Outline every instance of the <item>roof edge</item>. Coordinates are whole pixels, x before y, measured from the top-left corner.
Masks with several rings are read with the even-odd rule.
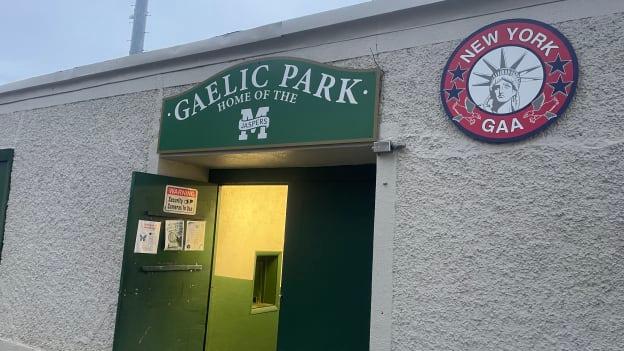
[[[374,0],[367,2],[274,23],[246,30],[234,32],[199,41],[189,43],[99,62],[13,82],[0,85],[0,94],[10,93],[37,87],[56,84],[138,67],[145,65],[177,59],[199,54],[203,54],[271,39],[306,31],[359,20],[426,5],[443,2],[448,0]]]

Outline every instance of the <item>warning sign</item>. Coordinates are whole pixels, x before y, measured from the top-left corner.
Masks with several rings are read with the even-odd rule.
[[[165,191],[165,195],[163,211],[169,213],[191,215],[195,215],[198,195],[198,190],[196,189],[167,185]]]

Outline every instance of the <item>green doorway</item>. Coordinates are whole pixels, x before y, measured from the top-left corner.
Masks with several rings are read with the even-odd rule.
[[[288,185],[220,185],[219,190],[219,201],[217,216],[213,278],[211,288],[206,343],[206,351],[248,350],[261,351],[276,351],[277,331],[280,304],[279,295],[281,284],[281,265],[284,240]]]
[[[141,173],[134,174],[129,211],[114,346],[114,351],[137,350],[169,351],[174,350],[197,351],[353,351],[369,350],[372,256],[374,212],[375,165],[315,168],[232,170],[210,170],[210,184]],[[164,251],[162,234],[157,255],[135,254],[138,220],[163,221],[168,219],[206,222],[204,248],[202,252]],[[198,189],[197,215],[162,213],[166,185]],[[274,195],[264,192],[250,194],[249,189],[272,189]],[[233,225],[228,235],[224,230],[225,218]]]
[[[232,170],[212,170],[210,181],[219,184],[284,184],[288,187],[281,294],[278,319],[277,351],[360,351],[369,349],[373,229],[374,215],[375,165],[315,168]],[[208,351],[250,351],[242,337],[233,338],[230,347]]]

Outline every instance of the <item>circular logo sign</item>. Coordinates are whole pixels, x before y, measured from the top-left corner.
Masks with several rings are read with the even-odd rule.
[[[462,131],[474,138],[489,142],[500,143],[520,140],[528,137],[547,127],[563,114],[574,94],[578,78],[578,65],[575,53],[566,38],[553,27],[537,21],[525,19],[513,19],[494,23],[475,32],[460,44],[448,61],[443,73],[441,85],[441,96],[443,105],[450,118]]]

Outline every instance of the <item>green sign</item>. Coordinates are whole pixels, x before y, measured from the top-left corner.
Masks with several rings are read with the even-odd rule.
[[[159,146],[159,153],[168,153],[190,151],[259,148],[319,144],[329,144],[374,141],[377,135],[377,114],[379,91],[380,71],[376,69],[364,70],[345,69],[293,58],[272,58],[245,63],[225,70],[181,94],[163,99]]]

